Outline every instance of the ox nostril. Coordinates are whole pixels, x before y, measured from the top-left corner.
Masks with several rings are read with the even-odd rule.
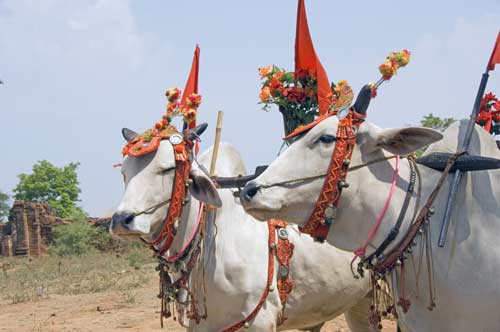
[[[120,225],[124,227],[126,227],[134,220],[135,216],[136,215],[132,212],[122,211],[124,212],[118,212],[113,214],[112,219],[112,224],[115,225]]]
[[[252,181],[248,183],[247,183],[245,187],[243,189],[240,194],[240,198],[245,201],[249,203],[252,199],[258,192],[260,188],[261,187],[254,182]]]

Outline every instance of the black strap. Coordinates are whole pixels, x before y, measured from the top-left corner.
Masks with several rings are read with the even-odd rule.
[[[409,206],[410,201],[414,191],[416,178],[416,174],[414,162],[412,159],[408,159],[410,167],[410,179],[407,190],[405,198],[395,226],[391,230],[386,238],[373,254],[372,254],[365,260],[370,264],[374,256],[378,258],[382,255],[384,251],[389,245],[397,236],[399,232]]]

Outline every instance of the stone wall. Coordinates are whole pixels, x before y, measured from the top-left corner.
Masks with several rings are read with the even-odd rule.
[[[52,227],[70,222],[70,221],[56,217],[56,211],[46,203],[35,203],[20,201],[15,201],[13,206],[10,211],[9,219],[7,223],[1,225],[0,232],[0,255],[5,256],[38,256],[45,252],[47,244],[52,240]]]

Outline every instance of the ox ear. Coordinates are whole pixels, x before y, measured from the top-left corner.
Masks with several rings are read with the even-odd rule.
[[[407,155],[412,153],[423,147],[440,140],[444,137],[442,134],[435,130],[427,128],[411,127],[406,128],[390,129],[381,130],[378,135],[376,141],[377,146],[384,149],[389,152],[398,155]]]
[[[137,135],[137,133],[136,132],[132,130],[127,128],[123,128],[122,131],[122,135],[127,142],[129,142],[133,140]]]
[[[218,207],[222,207],[222,202],[218,193],[218,192],[210,178],[203,172],[201,170],[193,168],[190,172],[190,179],[192,180],[192,184],[189,187],[190,193],[198,200],[212,206]]]

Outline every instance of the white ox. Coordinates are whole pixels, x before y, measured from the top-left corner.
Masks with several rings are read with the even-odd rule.
[[[223,204],[216,214],[215,227],[206,235],[204,255],[206,279],[208,318],[197,325],[191,321],[188,331],[217,332],[241,320],[256,306],[265,288],[268,268],[268,229],[266,224],[255,222],[254,218],[247,214],[230,190],[216,190],[209,179],[194,163],[191,173],[190,199],[183,212],[177,233],[170,252],[177,252],[186,241],[194,226],[198,212],[199,200],[214,203],[220,198]],[[288,318],[281,326],[276,325],[281,308],[274,277],[274,291],[269,294],[263,307],[247,331],[272,331],[298,328],[319,331],[324,322],[344,313],[350,329],[355,332],[372,331],[365,317],[370,303],[367,296],[369,289],[368,280],[357,281],[353,279],[347,264],[352,255],[328,245],[320,245],[307,236],[301,235],[295,227],[289,227],[289,239],[295,246],[289,272],[296,283],[287,301],[285,314]],[[169,206],[163,206],[151,214],[143,214],[134,218],[134,214],[169,198],[171,194],[175,165],[173,147],[168,141],[162,141],[157,151],[141,157],[125,157],[122,168],[126,188],[122,201],[114,215],[110,230],[113,235],[130,239],[141,237],[151,242],[162,226]],[[230,145],[221,143],[217,164],[216,175],[221,176],[245,175],[245,170],[240,154]],[[199,157],[199,162],[207,167],[212,153],[211,149]],[[198,299],[202,301],[200,285]]]
[[[455,209],[445,248],[437,248],[437,238],[443,216],[443,212],[453,175],[449,175],[434,204],[436,212],[430,221],[432,249],[434,255],[435,285],[437,290],[436,307],[433,311],[428,311],[429,299],[427,276],[421,277],[418,290],[415,283],[415,273],[411,263],[406,264],[406,292],[410,295],[411,305],[408,313],[404,314],[398,309],[400,326],[403,331],[420,332],[467,332],[474,331],[489,332],[500,331],[500,277],[500,170],[468,173],[458,192]],[[269,168],[243,190],[242,197],[246,211],[263,221],[268,218],[281,218],[298,225],[303,225],[309,217],[323,184],[323,179],[296,182],[293,186],[265,186],[293,178],[301,178],[323,173],[327,170],[335,143],[338,119],[334,116],[321,122],[293,144],[271,164]],[[352,253],[363,245],[387,198],[394,173],[395,160],[380,162],[350,172],[346,179],[351,186],[343,191],[337,215],[326,242]],[[394,154],[405,155],[440,139],[441,135],[424,128],[381,129],[368,122],[363,122],[357,134],[357,144],[352,156],[351,165],[357,165]],[[395,224],[406,194],[410,172],[408,162],[402,158],[394,196],[384,219],[366,252],[366,256],[372,253],[381,243]],[[466,121],[457,122],[445,132],[445,139],[431,145],[427,151],[455,152],[465,133]],[[500,153],[494,140],[481,128],[476,126],[470,149],[472,154],[500,158]],[[424,203],[442,173],[419,165],[422,177],[422,201]],[[399,234],[393,244],[398,243],[407,230],[415,204],[415,194]],[[418,246],[412,252],[419,252]]]

